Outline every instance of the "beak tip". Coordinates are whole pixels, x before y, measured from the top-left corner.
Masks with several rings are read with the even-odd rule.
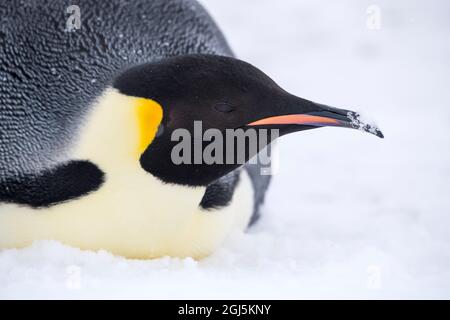
[[[350,121],[353,128],[361,130],[372,134],[382,139],[384,138],[384,135],[380,129],[376,126],[367,122],[362,120],[360,114],[355,112],[350,111],[347,113],[347,117]]]
[[[383,139],[384,139],[384,134],[380,131],[382,130],[377,129],[376,134],[375,135],[380,138]]]
[[[384,139],[384,135],[381,130],[376,127],[372,126],[367,126],[363,128],[356,128],[366,132],[367,132],[376,136],[382,139]]]

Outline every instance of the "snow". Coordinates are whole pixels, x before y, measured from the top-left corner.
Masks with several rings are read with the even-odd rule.
[[[287,90],[302,97],[338,107],[353,109],[376,121],[385,135],[385,140],[355,130],[327,128],[287,136],[278,143],[278,166],[260,223],[246,234],[234,234],[217,253],[204,260],[162,258],[150,261],[128,260],[102,252],[85,252],[50,241],[38,242],[28,249],[0,251],[0,298],[346,298],[450,298],[450,93],[448,87],[450,79],[450,44],[448,37],[450,22],[450,3],[446,1],[378,0],[375,4],[381,11],[380,29],[367,28],[367,8],[374,3],[365,0],[329,1],[202,0],[225,33],[237,55],[262,69]]]

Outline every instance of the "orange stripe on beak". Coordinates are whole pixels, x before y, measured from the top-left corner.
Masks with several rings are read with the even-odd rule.
[[[301,125],[324,126],[342,126],[342,121],[326,117],[312,115],[302,114],[294,114],[290,115],[284,115],[271,117],[262,119],[247,124],[251,126],[264,125],[283,125],[296,124]]]

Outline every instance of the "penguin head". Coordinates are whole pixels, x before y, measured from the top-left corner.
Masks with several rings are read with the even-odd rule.
[[[276,137],[294,132],[326,126],[334,126],[361,129],[383,138],[382,132],[375,127],[361,122],[358,114],[352,111],[330,107],[297,97],[280,88],[272,79],[251,64],[233,58],[214,55],[184,55],[136,66],[122,72],[115,80],[113,85],[121,94],[136,98],[153,111],[146,112],[143,106],[139,122],[141,128],[147,136],[141,143],[139,162],[142,168],[164,182],[193,186],[203,186],[207,185],[242,165],[239,161],[225,161],[226,155],[231,152],[227,148],[226,131],[239,130],[245,134],[251,130],[256,133],[256,149],[251,146],[251,141],[245,145],[243,150],[236,150],[240,146],[234,145],[235,160],[238,152],[244,152],[245,162],[252,157]],[[197,159],[199,151],[201,158],[210,141],[202,135],[208,131],[223,134],[222,147],[221,152],[224,160],[210,163]],[[183,143],[190,146],[190,150],[183,150],[183,157],[191,160],[180,163],[174,160],[174,151],[180,144],[182,138],[190,140]],[[264,130],[266,134],[273,129],[277,130],[277,134],[273,136],[271,131],[266,142],[260,143],[259,134]]]

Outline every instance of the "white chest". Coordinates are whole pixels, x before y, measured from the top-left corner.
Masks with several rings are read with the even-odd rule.
[[[57,240],[72,246],[93,250],[104,249],[116,254],[134,258],[147,258],[165,256],[190,256],[199,258],[210,254],[226,237],[232,230],[244,230],[252,213],[252,193],[250,181],[246,173],[242,174],[231,204],[223,209],[214,211],[203,211],[198,205],[205,188],[190,189],[171,185],[165,185],[150,176],[138,175],[130,172],[127,176],[110,178],[100,190],[80,199],[57,205],[50,208],[36,210],[9,204],[0,206],[0,248],[6,248],[27,246],[35,240],[46,239]]]

